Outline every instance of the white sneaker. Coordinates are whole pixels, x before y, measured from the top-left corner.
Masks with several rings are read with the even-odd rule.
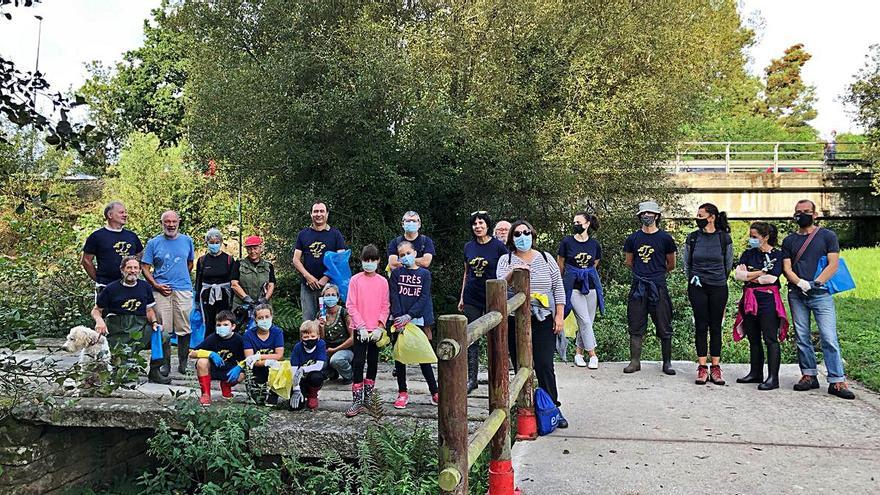
[[[598,363],[599,365],[598,357],[596,356],[591,356],[589,360],[588,368],[591,369],[598,369]]]
[[[575,357],[574,361],[576,366],[579,367],[584,367],[588,365],[584,359],[583,355],[579,354],[576,354]]]

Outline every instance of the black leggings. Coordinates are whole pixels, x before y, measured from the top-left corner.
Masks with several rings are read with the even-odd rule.
[[[701,287],[688,283],[688,297],[692,306],[695,324],[695,342],[697,357],[707,358],[707,351],[713,357],[720,357],[722,346],[722,323],[728,298],[728,286],[705,285]]]
[[[215,333],[216,323],[216,315],[221,311],[231,309],[231,298],[227,296],[227,292],[223,290],[223,298],[214,301],[216,302],[212,305],[208,303],[209,297],[209,291],[204,291],[201,300],[204,311],[203,315],[205,328],[205,337],[211,334]]]
[[[428,363],[419,364],[420,368],[428,386],[430,393],[433,394],[438,392],[438,387],[432,365]],[[395,369],[399,392],[407,392],[406,365],[398,361],[395,361]],[[392,345],[395,344],[400,332],[393,332],[391,338]]]
[[[379,349],[374,342],[361,342],[355,337],[352,349],[354,355],[352,363],[353,375],[352,379],[355,384],[364,382],[364,370],[365,362],[367,368],[366,375],[366,379],[375,380],[377,372]]]
[[[532,343],[534,370],[538,381],[538,385],[546,391],[557,405],[559,404],[554,364],[554,357],[556,350],[556,336],[553,332],[553,316],[548,316],[542,321],[537,320],[533,315],[531,319]],[[509,328],[508,348],[512,347],[511,356],[515,369],[518,369],[515,350],[515,318],[511,317],[508,322]]]
[[[764,362],[763,347],[761,344],[762,337],[769,351],[779,347],[778,333],[780,320],[776,312],[767,312],[756,315],[745,314],[743,320],[743,329],[749,341],[751,354],[753,359],[759,362]]]

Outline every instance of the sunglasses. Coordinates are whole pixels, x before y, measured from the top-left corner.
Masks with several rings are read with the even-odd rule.
[[[477,211],[471,212],[471,216],[479,214],[485,214],[489,213],[485,210],[479,210]]]
[[[516,238],[520,237],[523,235],[530,235],[533,233],[532,232],[528,230],[524,230],[522,231],[517,231],[513,233],[513,236]]]

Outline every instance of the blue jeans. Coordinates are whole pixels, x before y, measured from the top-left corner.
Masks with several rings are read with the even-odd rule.
[[[354,356],[353,350],[345,349],[335,352],[331,357],[330,355],[328,366],[336,370],[343,379],[352,380],[352,363]]]
[[[788,299],[796,335],[799,365],[803,375],[812,376],[817,376],[817,366],[814,348],[811,339],[811,312],[815,319],[819,332],[824,360],[828,375],[826,380],[830,383],[845,382],[845,377],[836,328],[836,311],[832,296],[826,291],[811,291],[809,295],[804,295],[799,289],[789,290]]]
[[[321,289],[312,289],[306,284],[302,283],[300,289],[301,308],[303,315],[303,321],[316,319],[318,316],[319,306],[318,299],[321,293]]]

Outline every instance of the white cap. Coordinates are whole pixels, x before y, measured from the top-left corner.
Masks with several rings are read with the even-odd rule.
[[[637,215],[641,215],[642,213],[649,212],[654,213],[659,215],[662,213],[660,208],[658,204],[654,201],[647,201],[639,203],[638,207],[638,211]]]

